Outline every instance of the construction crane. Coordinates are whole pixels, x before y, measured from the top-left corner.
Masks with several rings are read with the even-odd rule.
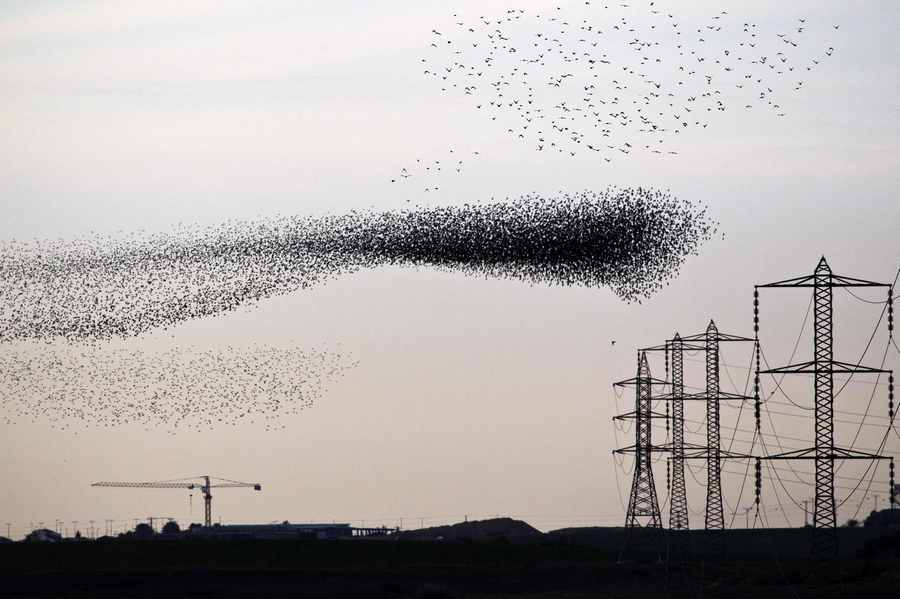
[[[205,518],[204,523],[206,527],[212,526],[212,495],[211,488],[251,488],[257,491],[261,491],[261,485],[257,483],[249,483],[213,477],[205,475],[203,476],[152,482],[117,482],[103,481],[92,483],[91,487],[134,488],[177,489],[184,489],[191,490],[198,489],[203,493],[205,508]]]

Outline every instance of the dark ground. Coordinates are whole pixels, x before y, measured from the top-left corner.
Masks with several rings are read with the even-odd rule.
[[[103,543],[19,544],[0,546],[0,594],[5,597],[161,597],[168,599],[187,597],[259,597],[472,598],[516,597],[524,599],[583,598],[691,597],[740,599],[758,596],[766,599],[826,597],[896,597],[900,588],[900,537],[869,546],[871,555],[820,563],[771,551],[755,559],[689,558],[690,548],[671,546],[669,567],[652,552],[631,551],[620,564],[618,552],[598,546],[599,529],[583,533],[596,541],[592,544],[571,533],[561,536],[546,535],[527,543],[496,540],[473,542],[369,540],[317,541],[124,541]],[[747,545],[747,538],[729,535],[725,543]],[[705,545],[703,533],[696,535],[694,545]]]

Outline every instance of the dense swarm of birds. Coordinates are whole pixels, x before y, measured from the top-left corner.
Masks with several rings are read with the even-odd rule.
[[[516,279],[536,283],[609,288],[627,301],[639,301],[661,288],[716,230],[705,209],[674,197],[668,192],[642,188],[611,189],[545,198],[534,195],[493,203],[384,212],[359,211],[325,217],[283,217],[250,222],[230,222],[211,228],[180,229],[169,234],[135,235],[126,238],[96,237],[63,241],[8,242],[0,246],[0,342],[64,340],[78,342],[133,336],[193,319],[227,312],[272,296],[290,293],[359,269],[395,265],[428,266],[474,275]]]
[[[56,429],[75,429],[82,425],[104,428],[131,425],[172,432],[202,430],[248,423],[260,424],[271,430],[285,427],[285,417],[299,413],[321,397],[327,385],[336,381],[355,365],[337,353],[273,347],[228,347],[216,350],[186,347],[154,352],[137,349],[114,348],[107,345],[76,345],[64,344],[23,344],[0,352],[0,402],[4,407],[3,419],[8,424],[24,420],[49,422]]]
[[[805,82],[835,51],[836,42],[826,36],[837,34],[841,26],[800,18],[778,30],[768,31],[756,23],[723,10],[700,21],[681,16],[655,2],[612,3],[593,1],[565,8],[551,5],[541,10],[511,9],[496,17],[461,18],[457,13],[446,27],[431,30],[430,54],[420,60],[423,74],[438,83],[441,91],[461,96],[502,131],[540,151],[597,156],[601,164],[639,152],[660,155],[678,154],[675,142],[684,131],[706,129],[717,115],[728,110],[766,109],[783,118],[787,113],[781,99],[785,94],[802,91]],[[408,165],[392,181],[401,182],[416,172]]]

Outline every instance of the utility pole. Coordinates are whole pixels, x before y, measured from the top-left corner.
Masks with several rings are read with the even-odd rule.
[[[834,486],[834,461],[839,460],[855,459],[868,460],[891,460],[891,489],[893,489],[893,459],[880,453],[874,454],[836,446],[834,442],[834,374],[889,374],[889,417],[893,422],[893,371],[836,361],[833,356],[833,289],[841,287],[888,287],[887,307],[889,337],[893,334],[892,289],[890,285],[843,276],[834,275],[823,255],[812,274],[756,286],[754,292],[754,324],[758,336],[759,309],[759,288],[812,288],[814,307],[813,346],[814,360],[758,372],[783,375],[792,374],[814,375],[814,447],[765,456],[771,460],[813,460],[815,465],[815,486],[812,555],[817,558],[832,558],[838,556],[837,519]],[[895,496],[891,493],[892,505]]]
[[[809,500],[804,498],[803,502],[804,510],[804,527],[808,527],[809,525],[808,514],[808,506]]]

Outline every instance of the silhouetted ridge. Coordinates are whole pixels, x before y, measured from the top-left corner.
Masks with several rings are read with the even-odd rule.
[[[396,535],[403,540],[480,540],[497,539],[518,540],[533,539],[542,536],[542,533],[525,522],[505,517],[476,521],[468,521],[450,525],[426,528],[400,532]]]

